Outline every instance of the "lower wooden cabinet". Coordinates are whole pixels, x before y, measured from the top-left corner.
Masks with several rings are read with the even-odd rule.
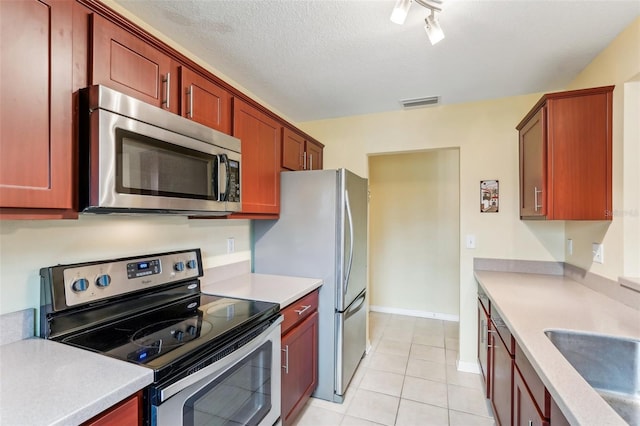
[[[282,326],[283,333],[281,342],[282,352],[282,371],[281,418],[284,426],[291,425],[300,413],[309,397],[315,389],[317,383],[318,341],[318,315],[317,311],[318,291],[315,291],[295,302],[283,311],[284,319]]]
[[[540,413],[532,395],[531,395],[523,378],[518,368],[514,368],[513,379],[513,426],[548,426],[549,423],[545,417]]]
[[[141,412],[142,396],[140,391],[93,418],[83,424],[83,426],[137,426],[141,424]]]
[[[500,426],[568,426],[569,423],[553,399],[518,343],[513,337],[510,330],[494,310],[492,301],[482,299],[479,291],[478,306],[478,357],[487,395],[492,407],[496,424]],[[486,343],[482,341],[484,332],[487,332]],[[488,324],[485,329],[484,320]]]
[[[497,333],[493,333],[492,343],[493,349],[492,353],[491,372],[490,378],[491,386],[490,398],[493,409],[496,422],[499,426],[507,426],[511,424],[512,418],[512,391],[513,369],[513,360],[509,351],[507,345]]]

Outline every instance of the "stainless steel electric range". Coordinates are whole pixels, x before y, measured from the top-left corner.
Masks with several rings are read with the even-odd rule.
[[[200,249],[194,249],[133,257],[41,268],[41,337],[53,340],[153,369],[155,382],[144,391],[144,423],[153,425],[272,425],[280,421],[280,323],[279,304],[201,294],[199,279],[203,273]]]

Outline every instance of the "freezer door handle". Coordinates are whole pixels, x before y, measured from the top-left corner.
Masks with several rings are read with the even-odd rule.
[[[345,320],[349,318],[359,311],[364,305],[366,293],[362,291],[362,294],[356,299],[345,313]]]
[[[345,189],[345,204],[347,216],[349,224],[350,245],[349,252],[349,258],[344,279],[345,284],[343,285],[344,290],[344,294],[346,294],[348,290],[349,281],[353,259],[354,243],[354,236],[353,221],[350,204],[348,190]]]

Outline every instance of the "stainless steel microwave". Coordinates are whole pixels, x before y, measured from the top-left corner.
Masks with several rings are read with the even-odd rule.
[[[79,98],[79,206],[81,211],[97,213],[168,213],[190,215],[226,215],[241,209],[241,182],[240,178],[241,152],[240,140],[170,112],[143,102],[103,86],[96,85],[81,90]]]

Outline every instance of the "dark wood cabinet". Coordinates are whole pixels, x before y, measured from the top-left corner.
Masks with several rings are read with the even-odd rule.
[[[282,146],[282,127],[287,126],[295,133],[303,133],[176,50],[129,21],[98,0],[25,0],[21,1],[0,1],[1,36],[0,87],[0,219],[36,219],[77,218],[77,132],[78,90],[90,85],[101,84],[150,104],[185,116],[207,126],[242,139],[242,212],[230,216],[241,218],[277,218],[280,210],[280,176],[283,148],[289,159],[289,149]],[[322,169],[322,143],[303,139],[302,156],[294,155],[304,168]]]
[[[305,140],[302,136],[286,127],[283,127],[282,146],[282,160],[281,164],[282,168],[294,171],[299,170],[304,170]]]
[[[302,170],[321,170],[323,166],[323,146],[313,141],[305,139],[303,136],[287,127],[283,127],[282,144],[282,158],[281,165],[283,169],[295,171]]]
[[[317,143],[307,140],[305,146],[306,161],[305,164],[307,170],[321,170],[323,167],[323,147]]]
[[[182,101],[181,114],[185,117],[207,126],[228,134],[231,134],[231,97],[227,91],[201,75],[186,67],[181,67],[181,93]]]
[[[567,426],[569,423],[553,399],[519,344],[513,337],[509,329],[492,306],[492,303],[484,292],[479,289],[478,294],[478,357],[487,396],[491,403],[496,424],[500,426],[510,425],[519,426]],[[487,345],[482,341],[485,331],[487,335]],[[484,325],[484,320],[488,321],[488,331]]]
[[[178,113],[180,100],[178,94],[178,88],[180,81],[178,77],[179,65],[172,58],[138,37],[97,14],[92,14],[91,18],[92,30],[92,38],[90,77],[91,84],[101,84],[153,105]]]
[[[516,127],[519,132],[520,166],[520,215],[522,219],[575,220],[612,220],[612,94],[614,86],[596,88],[546,94],[540,100]]]
[[[549,422],[547,420],[539,411],[518,368],[515,368],[513,376],[513,426],[548,426]]]
[[[281,414],[284,426],[291,425],[300,413],[309,397],[315,389],[317,383],[318,341],[318,291],[316,290],[297,301],[283,310],[284,319],[282,325],[282,371]]]
[[[243,101],[233,98],[233,135],[241,140],[242,158],[241,170],[242,200],[242,211],[237,217],[248,217],[252,214],[257,214],[263,217],[275,217],[279,214],[280,204],[280,172],[281,138],[281,125],[275,120],[263,112]]]
[[[74,177],[74,155],[72,117],[72,4],[68,1],[45,0],[41,1],[25,0],[21,1],[0,1],[0,92],[0,213],[3,218],[56,218],[77,216],[73,211]]]
[[[490,399],[496,422],[499,426],[507,426],[512,424],[512,391],[513,369],[513,358],[510,349],[512,342],[512,337],[509,332],[501,336],[500,329],[503,328],[494,316],[492,311],[492,319],[494,331],[492,334],[492,352],[490,380],[491,386]]]
[[[105,411],[96,416],[83,424],[83,426],[137,426],[142,424],[141,408],[142,400],[141,392],[138,392]]]

